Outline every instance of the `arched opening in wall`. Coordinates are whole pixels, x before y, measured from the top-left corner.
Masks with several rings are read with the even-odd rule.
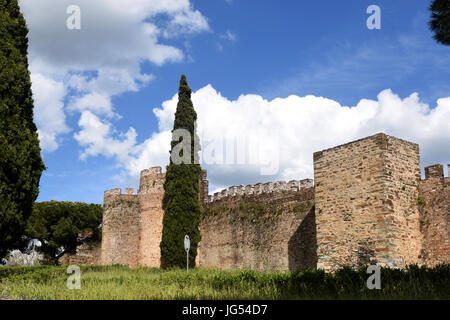
[[[317,245],[316,230],[315,211],[315,207],[313,206],[302,221],[297,229],[289,240],[288,243],[288,252],[289,258],[288,262],[290,271],[312,269],[316,269],[317,265]]]

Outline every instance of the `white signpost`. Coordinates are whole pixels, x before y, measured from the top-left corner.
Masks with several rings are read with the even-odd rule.
[[[189,270],[189,257],[190,243],[190,239],[188,235],[185,235],[184,240],[184,246],[187,256],[187,273]]]

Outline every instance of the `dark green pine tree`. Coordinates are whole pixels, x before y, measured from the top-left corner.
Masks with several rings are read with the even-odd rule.
[[[435,33],[433,37],[436,41],[446,45],[450,45],[450,0],[433,0],[432,4],[430,5],[431,17],[429,24],[430,29]]]
[[[19,248],[23,245],[22,238],[27,219],[32,211],[32,205],[38,195],[41,174],[45,167],[41,157],[37,129],[33,121],[33,103],[27,55],[28,43],[27,35],[28,31],[25,20],[20,11],[17,0],[0,0],[0,257],[4,256],[9,249]]]
[[[186,263],[186,253],[184,249],[184,236],[188,235],[191,241],[189,265],[194,267],[197,253],[197,247],[201,237],[199,230],[200,216],[199,185],[199,175],[202,169],[198,163],[198,153],[200,149],[195,125],[197,118],[191,99],[191,90],[188,85],[185,75],[181,75],[177,106],[172,134],[170,163],[167,167],[164,188],[165,192],[163,200],[163,206],[164,212],[162,238],[160,245],[162,267],[166,268],[177,267],[184,267]],[[176,129],[184,129],[190,132],[190,141],[177,138]],[[174,163],[174,156],[184,156],[189,160],[178,164]],[[184,153],[189,150],[189,157]]]

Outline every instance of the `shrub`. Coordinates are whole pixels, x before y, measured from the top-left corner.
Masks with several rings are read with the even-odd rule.
[[[39,263],[43,260],[44,256],[35,250],[32,250],[28,253],[23,253],[19,250],[12,250],[14,251],[10,251],[7,255],[6,258],[3,259],[3,263],[7,266],[36,266],[41,264]]]

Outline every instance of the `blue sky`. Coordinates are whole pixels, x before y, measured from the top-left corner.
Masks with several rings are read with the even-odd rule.
[[[126,5],[119,1],[97,1],[95,5],[88,1],[22,0],[21,5],[30,29],[29,58],[36,104],[36,119],[41,136],[41,143],[46,170],[41,179],[39,201],[64,200],[102,203],[103,190],[118,187],[137,187],[139,170],[156,165],[164,166],[168,154],[164,147],[174,105],[180,75],[185,72],[192,90],[201,128],[212,137],[218,137],[232,125],[239,136],[258,130],[268,132],[270,128],[278,128],[283,146],[275,146],[279,157],[279,171],[263,176],[252,166],[235,166],[205,165],[209,172],[211,192],[227,186],[265,181],[312,178],[312,152],[381,131],[420,143],[423,164],[448,163],[450,134],[445,117],[450,115],[450,48],[436,43],[427,28],[429,0],[364,1],[360,0],[337,1],[325,0],[280,1],[218,0],[170,0],[160,9],[161,1],[133,0]],[[80,5],[81,13],[81,30],[68,30],[64,23],[68,16],[64,9],[70,4]],[[381,30],[370,30],[366,27],[367,7],[374,4],[381,8]],[[158,30],[135,36],[144,24]]]

